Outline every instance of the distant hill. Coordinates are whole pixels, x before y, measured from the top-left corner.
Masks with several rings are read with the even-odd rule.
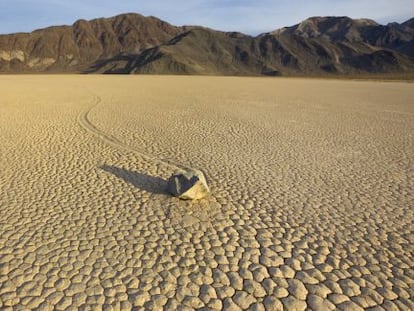
[[[370,19],[353,19],[346,17],[313,17],[293,26],[280,29],[254,37],[240,33],[228,33],[197,26],[189,26],[177,27],[154,17],[147,17],[131,13],[109,18],[102,18],[89,21],[79,20],[71,26],[58,26],[37,30],[30,33],[20,33],[0,36],[0,72],[6,73],[43,72],[116,73],[188,74],[249,75],[314,75],[336,74],[414,73],[414,19],[398,24],[381,25]]]

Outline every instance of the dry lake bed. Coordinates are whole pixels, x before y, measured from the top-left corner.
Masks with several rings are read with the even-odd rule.
[[[413,83],[270,78],[139,76],[22,75],[0,77],[0,310],[335,310],[414,310],[414,87]],[[178,166],[201,169],[205,173],[212,192],[207,198],[197,201],[181,201],[165,193],[166,181]]]

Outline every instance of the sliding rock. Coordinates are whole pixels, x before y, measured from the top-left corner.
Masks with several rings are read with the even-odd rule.
[[[209,188],[206,182],[204,175],[201,171],[197,170],[178,170],[168,179],[168,192],[177,197],[184,200],[192,200],[201,199],[205,197],[209,192]]]

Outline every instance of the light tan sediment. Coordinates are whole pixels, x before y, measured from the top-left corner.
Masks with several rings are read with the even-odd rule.
[[[351,308],[413,309],[414,257],[413,220],[414,90],[411,84],[393,83],[313,80],[205,77],[129,76],[2,76],[0,83],[0,309],[140,309],[232,309],[272,310],[284,307],[289,310]],[[196,203],[179,201],[165,193],[166,180],[179,165],[204,169],[213,195]]]

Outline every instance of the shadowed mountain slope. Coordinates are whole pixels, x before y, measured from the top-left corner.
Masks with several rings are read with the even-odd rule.
[[[0,36],[0,72],[73,72],[96,73],[128,73],[234,75],[311,75],[334,74],[398,73],[414,72],[414,18],[402,24],[394,23],[383,25],[367,19],[351,19],[347,17],[312,17],[298,24],[254,37],[239,33],[228,33],[196,26],[177,27],[153,17],[147,17],[137,14],[125,14],[110,18],[102,18],[89,21],[81,20],[70,26],[60,26],[43,29],[32,32]]]
[[[78,71],[88,67],[98,59],[111,57],[120,53],[137,53],[145,49],[158,45],[174,37],[183,31],[180,27],[176,27],[153,17],[147,17],[137,14],[125,14],[110,18],[102,18],[89,21],[79,20],[71,26],[63,26],[51,27],[35,31],[31,33],[23,33],[0,36],[0,71]]]

